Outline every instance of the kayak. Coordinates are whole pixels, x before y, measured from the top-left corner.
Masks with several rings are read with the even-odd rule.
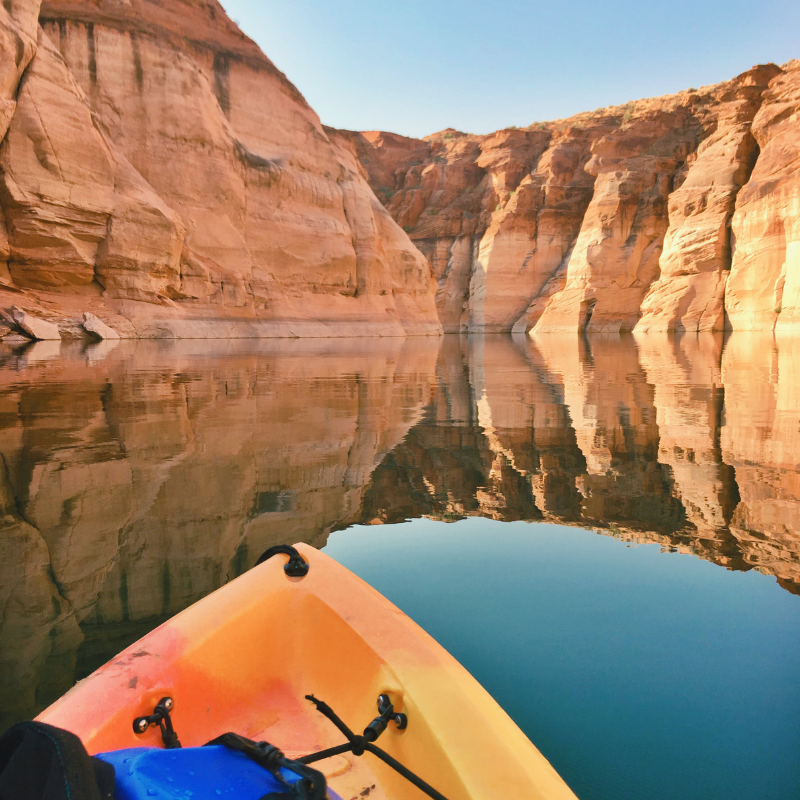
[[[77,735],[89,754],[113,760],[130,762],[129,753],[163,755],[164,747],[173,747],[173,770],[189,769],[192,757],[210,765],[215,748],[199,749],[226,733],[247,742],[267,742],[287,760],[299,759],[325,776],[330,797],[378,800],[417,800],[436,796],[452,800],[575,800],[575,796],[541,753],[470,674],[428,634],[378,592],[328,556],[307,545],[279,546],[265,561],[161,625],[78,684],[36,719]],[[201,796],[186,789],[187,798]]]

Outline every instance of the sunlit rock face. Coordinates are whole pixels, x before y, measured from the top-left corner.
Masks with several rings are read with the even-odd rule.
[[[800,122],[800,61],[788,63],[785,72],[771,82],[752,127],[760,152],[750,180],[738,196],[732,231],[735,250],[725,305],[731,328],[743,330],[800,330],[800,164],[800,144],[797,133]]]
[[[436,303],[444,331],[509,331],[523,316],[533,324],[541,312],[530,306],[537,297],[554,293],[551,282],[574,242],[592,195],[593,177],[584,171],[593,139],[612,130],[623,112],[605,114],[587,114],[562,122],[537,125],[523,130],[502,130],[488,136],[469,135],[449,129],[420,140],[379,132],[351,134],[375,193],[428,259],[438,283]]]
[[[768,218],[752,204],[762,195],[776,220],[795,218],[792,190],[797,68],[794,62],[783,69],[772,64],[755,67],[725,83],[582,114],[571,118],[478,136],[449,129],[420,140],[379,132],[350,134],[375,192],[430,262],[438,282],[437,307],[445,330],[540,332],[706,331],[726,328],[772,328],[774,318],[748,317],[747,308],[726,318],[724,309],[751,301],[737,299],[743,291],[782,292],[780,240],[757,220]],[[765,247],[777,260],[770,290],[763,288],[757,261]],[[726,301],[728,275],[734,275],[731,298]],[[766,143],[775,136],[770,156]],[[791,326],[789,313],[780,324]],[[770,175],[782,176],[779,187]]]
[[[357,133],[327,129],[291,83],[226,15],[218,0],[44,0],[14,0],[0,13],[0,129],[5,136],[0,151],[0,300],[60,323],[62,333],[79,337],[83,312],[94,313],[124,337],[183,338],[396,336],[450,332],[688,331],[795,328],[796,180],[797,64],[757,66],[727,83],[479,136],[448,129],[419,140],[384,132]]]
[[[484,197],[483,184],[486,172],[479,164],[482,154],[480,138],[448,130],[421,141],[384,132],[349,133],[370,181],[370,185],[396,221],[411,236],[414,243],[430,263],[437,284],[436,307],[445,332],[459,331],[468,308],[468,298],[474,253],[486,223],[491,197]]]
[[[179,258],[180,282],[164,294],[165,305],[146,308],[131,302],[140,298],[117,292],[124,313],[132,318],[140,335],[236,335],[237,322],[243,333],[282,334],[327,333],[331,335],[437,333],[429,267],[378,202],[361,176],[348,144],[325,129],[294,87],[226,16],[218,2],[172,3],[158,10],[140,1],[96,9],[91,3],[47,2],[41,19],[116,144],[137,171],[180,218],[186,229]]]
[[[724,326],[724,292],[731,264],[731,221],[737,196],[749,177],[757,158],[758,148],[750,127],[761,105],[763,94],[772,79],[782,72],[774,64],[754,68],[715,90],[716,105],[709,110],[712,121],[705,121],[712,131],[687,159],[675,181],[668,201],[669,223],[659,263],[659,276],[651,285],[641,307],[642,317],[636,324],[636,330],[721,331]]]
[[[677,168],[695,147],[700,137],[700,126],[687,107],[680,107],[673,111],[658,109],[632,119],[610,134],[595,141],[592,146],[592,157],[585,169],[596,177],[593,197],[582,223],[581,230],[568,264],[564,289],[553,297],[536,326],[536,330],[573,332],[581,330],[612,332],[631,331],[638,320],[642,301],[648,288],[658,275],[658,265],[667,224],[666,204]]]
[[[124,3],[58,0],[44,3],[16,0],[0,16],[8,61],[0,64],[0,123],[7,134],[1,148],[0,229],[0,282],[25,291],[11,301],[58,321],[73,332],[83,311],[93,311],[124,336],[195,338],[203,337],[400,335],[440,333],[430,266],[374,196],[363,176],[350,140],[324,127],[296,89],[228,18],[219,2],[170,2],[156,7],[142,0]]]

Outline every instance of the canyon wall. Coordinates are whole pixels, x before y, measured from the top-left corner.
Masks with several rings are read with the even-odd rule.
[[[1,177],[0,302],[58,322],[63,336],[77,333],[82,312],[93,311],[124,336],[193,338],[212,337],[440,334],[430,267],[369,189],[349,139],[323,126],[298,91],[227,17],[218,0],[130,0],[9,0],[0,11],[0,31],[6,39],[0,71]]]
[[[800,62],[758,66],[725,83],[480,136],[447,130],[419,140],[383,132],[354,133],[326,128],[293,85],[226,15],[218,0],[8,0],[0,12],[0,171],[0,309],[19,308],[57,323],[63,336],[83,336],[82,313],[93,312],[124,337],[213,338],[427,334],[477,332],[792,330],[800,326],[800,172]]]
[[[478,136],[447,129],[419,141],[382,132],[349,133],[377,196],[428,259],[438,283],[437,308],[446,332],[628,332],[800,329],[800,199],[800,169],[797,158],[800,135],[800,61],[755,67],[726,83],[581,114],[571,118]]]

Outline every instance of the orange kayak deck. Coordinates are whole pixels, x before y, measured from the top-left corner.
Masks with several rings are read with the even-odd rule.
[[[306,544],[295,545],[311,568],[304,578],[289,578],[283,571],[287,558],[280,554],[229,583],[160,626],[78,684],[37,718],[77,734],[91,754],[133,747],[162,746],[158,727],[136,736],[131,726],[134,718],[150,714],[163,696],[174,697],[173,721],[183,746],[199,746],[230,730],[255,741],[267,740],[293,758],[344,743],[341,733],[304,698],[309,693],[327,702],[356,733],[375,717],[377,696],[386,694],[409,721],[403,732],[390,725],[377,744],[451,800],[575,800],[575,795],[510,718],[464,668],[429,635],[379,593],[334,560]],[[314,766],[327,774],[330,787],[346,800],[367,795],[373,800],[421,800],[425,795],[369,753],[361,757],[336,756]]]

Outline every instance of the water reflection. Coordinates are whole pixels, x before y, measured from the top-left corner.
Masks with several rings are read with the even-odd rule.
[[[800,593],[800,387],[794,365],[799,363],[800,339],[737,333],[724,343],[720,337],[541,337],[534,342],[498,336],[430,340],[128,343],[5,350],[0,363],[0,498],[3,530],[0,539],[0,727],[37,711],[134,638],[251,566],[260,552],[276,542],[303,541],[322,547],[331,531],[357,523],[393,522],[423,515],[446,520],[476,515],[502,520],[553,520],[691,552],[732,569],[766,571],[793,593]]]

